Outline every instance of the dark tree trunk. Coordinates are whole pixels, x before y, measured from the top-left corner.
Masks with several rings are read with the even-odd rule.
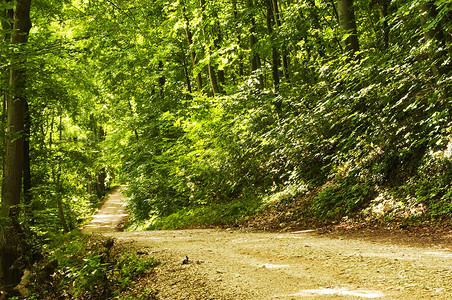
[[[98,198],[104,197],[106,188],[105,182],[106,178],[106,173],[105,168],[102,168],[96,175],[96,187]]]
[[[275,18],[273,8],[273,4],[272,0],[266,0],[267,10],[267,19],[266,17],[267,25],[267,29],[268,35],[269,35],[272,42],[272,73],[273,83],[275,91],[279,90],[280,81],[279,72],[279,54],[275,45],[275,43],[273,33],[273,27]]]
[[[261,66],[261,60],[259,55],[256,50],[255,45],[256,45],[258,41],[256,36],[257,36],[256,24],[254,16],[250,16],[251,28],[250,26],[249,35],[249,47],[251,51],[250,57],[251,67],[251,71],[252,73],[256,72],[260,72]],[[254,1],[252,0],[247,0],[247,5],[248,9],[252,10],[254,6]],[[258,75],[259,85],[261,87],[262,87],[264,82],[262,73]]]
[[[192,92],[190,76],[189,71],[187,64],[186,56],[184,51],[183,46],[181,46],[182,60],[182,65],[184,73],[185,81],[186,81],[187,89],[187,90],[190,95]]]
[[[223,88],[225,85],[226,84],[225,71],[221,69],[218,69],[217,76],[218,74],[218,81],[219,85],[218,88],[221,94],[222,92],[223,94]],[[215,49],[219,50],[221,48],[221,44],[223,40],[223,36],[220,27],[220,23],[219,25],[218,21],[216,25],[218,29],[217,39],[215,39],[214,46],[215,44]]]
[[[338,11],[339,25],[341,29],[347,36],[343,41],[343,46],[347,52],[351,52],[354,58],[355,57],[355,53],[359,51],[359,43],[357,33],[356,24],[353,6],[353,0],[338,0]]]
[[[4,177],[2,185],[2,208],[0,216],[4,217],[8,217],[12,224],[18,224],[17,219],[19,212],[19,208],[22,185],[22,175],[24,159],[24,121],[26,104],[26,57],[22,52],[18,52],[13,56],[14,62],[11,67],[9,84],[11,90],[7,100],[7,122],[6,145]],[[19,241],[17,237],[17,226],[10,227],[2,225],[0,231],[0,286],[6,286],[16,283],[18,272],[12,267],[19,254],[17,251]],[[26,44],[28,40],[28,35],[32,25],[29,17],[31,0],[18,0],[14,12],[14,18],[13,32],[11,36],[11,42],[19,47]]]
[[[283,65],[282,63],[284,77],[288,82],[290,81],[289,62],[289,57],[287,49],[287,44],[286,46],[283,42],[282,59]],[[275,18],[275,22],[277,27],[280,28],[282,25],[278,0],[272,0],[274,14]]]
[[[28,219],[32,219],[32,213],[30,205],[31,205],[32,196],[31,192],[32,186],[31,167],[30,156],[30,146],[31,124],[31,118],[28,104],[26,101],[25,106],[25,116],[24,133],[25,137],[24,142],[24,154],[23,177],[23,185],[24,201],[24,205],[25,213]]]
[[[380,12],[380,19],[384,20],[383,21],[382,23],[383,31],[383,43],[384,49],[387,49],[389,46],[389,27],[387,19],[388,15],[389,5],[390,1],[388,0],[382,0],[382,6]]]

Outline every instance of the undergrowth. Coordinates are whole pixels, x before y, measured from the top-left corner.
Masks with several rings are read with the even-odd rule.
[[[126,225],[129,230],[133,230],[142,229],[147,230],[164,229],[187,228],[191,227],[231,225],[235,224],[240,220],[262,209],[263,203],[261,199],[250,193],[247,197],[243,197],[230,202],[222,203],[217,203],[205,205],[198,205],[191,207],[182,208],[168,215],[153,215],[143,223],[131,218]]]
[[[28,283],[26,287],[27,296],[15,299],[84,299],[121,299],[123,292],[134,287],[141,278],[150,276],[159,262],[152,257],[139,256],[115,244],[114,239],[93,235],[81,235],[78,231],[74,231],[70,234],[62,235],[52,237],[51,241],[43,245],[43,259],[28,267]],[[148,299],[149,292],[143,292],[142,296],[138,290],[133,299]]]

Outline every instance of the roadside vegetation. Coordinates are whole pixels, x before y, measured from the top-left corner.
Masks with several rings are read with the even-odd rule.
[[[99,235],[81,235],[77,229],[69,234],[54,234],[47,232],[28,232],[28,248],[25,255],[19,258],[15,263],[25,268],[21,281],[9,295],[8,299],[24,299],[35,300],[54,299],[151,299],[155,291],[147,290],[140,281],[146,281],[153,277],[154,267],[160,265],[158,261],[144,253],[138,254],[127,249],[120,245],[116,244],[113,238],[105,238]]]

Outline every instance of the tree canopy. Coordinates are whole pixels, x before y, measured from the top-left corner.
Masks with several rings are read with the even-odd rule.
[[[452,213],[451,65],[452,5],[447,0],[302,0],[235,0],[121,1],[41,0],[29,1],[1,0],[0,89],[3,100],[2,137],[4,167],[2,174],[2,218],[11,218],[11,208],[17,208],[18,220],[29,227],[40,226],[68,231],[79,226],[113,183],[128,183],[130,227],[158,228],[234,222],[260,209],[268,203],[306,197],[305,209],[297,217],[321,224],[336,222],[367,210],[367,218],[377,218],[379,214],[370,212],[376,202],[391,205],[391,217],[409,217],[426,212],[433,218],[451,217]],[[21,6],[30,16],[32,27],[20,12]],[[12,114],[22,104],[15,124]],[[14,160],[20,163],[9,167]]]

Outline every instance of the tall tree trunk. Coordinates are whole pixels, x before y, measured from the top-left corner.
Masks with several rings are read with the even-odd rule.
[[[0,119],[2,125],[7,123],[7,100],[9,96],[9,92],[7,87],[9,86],[9,69],[2,69],[0,72],[0,84],[1,84],[0,88],[2,100],[2,104],[1,121]],[[1,22],[1,27],[5,35],[1,37],[3,41],[7,44],[11,42],[11,33],[13,26],[14,9],[3,9],[0,13],[2,13]],[[3,130],[1,134],[1,145],[2,149],[0,153],[2,158],[2,177],[4,173],[5,161],[5,157],[4,152],[5,150],[6,130]],[[13,0],[8,0],[5,2],[10,2]]]
[[[264,80],[263,75],[261,71],[261,62],[260,55],[257,53],[255,45],[256,45],[258,41],[256,35],[257,37],[256,23],[253,14],[250,18],[251,26],[249,30],[249,45],[250,51],[251,73],[258,73],[258,87],[261,88],[264,86]],[[249,10],[252,10],[254,6],[254,0],[247,0],[247,6]]]
[[[390,0],[382,0],[382,6],[380,12],[380,19],[384,20],[383,21],[382,23],[383,37],[383,45],[384,49],[388,49],[389,45],[389,27],[387,19],[388,15],[389,6]]]
[[[23,181],[24,205],[25,213],[28,219],[32,219],[32,212],[30,206],[32,198],[31,192],[32,186],[31,168],[30,155],[30,147],[31,125],[31,118],[28,104],[26,101],[25,106],[24,133],[24,154],[23,177]]]
[[[26,61],[26,57],[24,53],[18,52],[13,56],[14,61],[10,71],[10,83],[11,93],[7,100],[7,123],[6,146],[4,179],[2,185],[2,208],[0,216],[9,218],[13,224],[18,224],[17,219],[19,212],[20,197],[22,184],[22,175],[24,155],[24,123],[26,95],[26,69],[25,65]],[[11,269],[18,256],[17,249],[18,241],[16,232],[18,228],[5,228],[3,225],[0,229],[0,287],[14,283],[19,279],[15,276],[18,272]],[[14,12],[14,18],[13,32],[11,36],[12,43],[17,45],[19,48],[27,43],[28,39],[28,35],[31,28],[30,11],[31,0],[17,0],[16,6]]]
[[[244,65],[243,60],[244,62],[244,57],[242,49],[242,44],[240,36],[241,35],[238,31],[235,36],[235,38],[237,41],[237,45],[239,45],[239,54],[238,69],[237,74],[238,72],[238,77],[241,78],[245,75],[244,69]],[[233,0],[232,5],[234,20],[234,24],[236,28],[239,26],[238,12],[237,5],[237,0]]]
[[[223,88],[221,87],[224,87],[226,83],[225,72],[223,69],[218,69],[218,73],[217,71],[218,76],[218,80],[219,84],[218,88],[221,94],[222,92],[223,94]],[[220,49],[222,41],[223,41],[223,37],[220,26],[219,22],[217,20],[216,25],[218,32],[217,37],[214,42],[215,49],[218,50]]]
[[[287,45],[283,42],[282,58],[283,66],[282,64],[284,77],[288,82],[290,81],[289,62],[289,57],[287,49]],[[274,13],[276,26],[281,29],[282,24],[281,20],[279,4],[278,0],[272,0],[273,9]]]
[[[70,231],[65,217],[63,203],[63,193],[64,195],[63,185],[61,181],[61,161],[58,166],[56,185],[57,187],[57,200],[58,210],[60,218],[64,232],[68,232]],[[58,128],[59,132],[59,141],[62,142],[63,140],[63,134],[62,117],[60,113],[59,120],[59,124]]]
[[[192,34],[190,28],[189,23],[189,19],[186,12],[185,4],[182,1],[181,6],[181,12],[185,22],[185,30],[188,47],[192,48],[193,42]],[[197,72],[195,78],[198,92],[202,92],[202,77],[200,72]],[[191,61],[193,69],[197,68],[196,67],[196,52],[191,48],[190,54]]]
[[[213,95],[215,96],[215,95],[220,93],[219,85],[218,84],[216,75],[215,70],[210,61],[210,54],[211,56],[210,49],[209,50],[208,56],[209,54],[208,70],[211,87]],[[206,27],[205,22],[205,0],[200,0],[201,9],[202,13],[202,21],[203,19],[202,26],[202,31],[205,39],[207,39],[208,38],[206,34],[205,27]]]
[[[2,192],[3,212],[7,214],[11,207],[16,211],[16,207],[20,202],[20,196],[22,184],[22,175],[24,155],[24,126],[26,102],[26,66],[25,68],[26,58],[23,53],[16,53],[18,54],[14,57],[15,61],[12,65],[10,72],[10,82],[11,94],[8,98],[7,103],[7,133],[6,140],[5,171]],[[30,0],[19,0],[14,11],[14,30],[12,36],[12,43],[20,46],[26,44],[28,40],[28,34],[31,27],[31,23],[29,15],[30,7]]]
[[[190,77],[188,68],[184,57],[183,65],[184,75],[186,80],[187,88],[188,93],[191,94],[192,92]]]
[[[272,74],[274,87],[275,91],[279,90],[280,81],[279,72],[279,55],[274,41],[273,30],[274,18],[275,18],[273,9],[273,5],[272,0],[266,0],[267,10],[267,27],[268,35],[269,35],[272,42]]]
[[[345,34],[347,36],[343,40],[343,46],[347,52],[351,52],[353,57],[357,58],[354,54],[359,51],[359,43],[357,33],[356,23],[355,18],[353,6],[353,0],[338,0],[338,11],[339,25],[341,29]]]

